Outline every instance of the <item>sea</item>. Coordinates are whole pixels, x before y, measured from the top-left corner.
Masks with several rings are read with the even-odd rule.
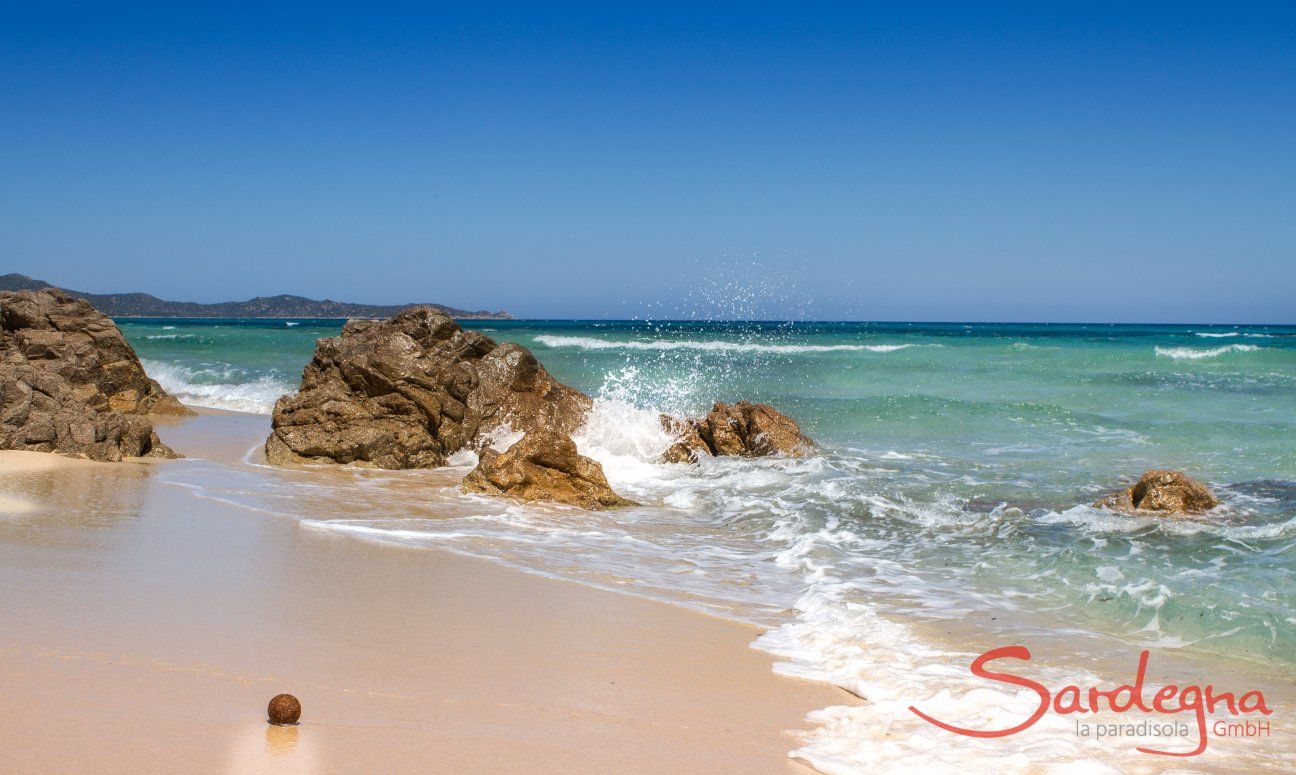
[[[910,771],[1296,771],[1289,699],[1296,669],[1296,326],[812,322],[484,320],[461,325],[530,348],[554,376],[596,397],[595,409],[575,439],[582,452],[601,462],[613,488],[643,506],[599,513],[464,495],[437,478],[417,500],[408,494],[421,472],[357,471],[355,505],[342,514],[310,509],[316,481],[271,475],[249,449],[245,465],[198,483],[214,497],[300,522],[301,528],[380,542],[453,551],[760,625],[753,647],[775,654],[780,674],[835,684],[860,699],[813,711],[790,755],[823,772]],[[1039,702],[1036,691],[970,675],[969,662],[982,651],[1023,644],[1036,656],[997,665],[1049,686],[1112,687],[1132,680],[1141,651],[1149,651],[1149,682],[1266,691],[1280,707],[1266,719],[1288,736],[1244,739],[1212,735],[1206,753],[1180,759],[1133,751],[1136,746],[1188,751],[1197,744],[1197,724],[1184,712],[1190,735],[1095,739],[1079,734],[1076,717],[1050,712],[1021,734],[987,739],[952,734],[921,719],[911,708],[966,728],[1002,730],[1023,721]],[[150,375],[187,404],[268,415],[277,397],[295,390],[318,338],[338,334],[340,320],[119,319]],[[699,466],[658,464],[655,459],[671,442],[657,414],[701,415],[717,400],[767,401],[798,420],[821,450],[805,458],[704,459]],[[1199,519],[1166,519],[1110,513],[1089,505],[1151,468],[1178,468],[1211,485],[1224,505]],[[467,472],[475,459],[470,452],[454,458],[450,473]]]

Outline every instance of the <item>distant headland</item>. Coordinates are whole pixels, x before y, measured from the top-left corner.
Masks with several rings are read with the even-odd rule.
[[[318,300],[287,294],[236,301],[206,304],[194,302],[167,301],[146,293],[93,294],[62,288],[68,294],[85,299],[109,317],[248,318],[388,318],[415,304],[395,305],[377,305],[341,302],[328,299]],[[0,275],[0,291],[34,290],[58,286],[17,273]],[[504,311],[469,311],[436,304],[428,304],[433,308],[457,319],[513,319],[513,315]]]

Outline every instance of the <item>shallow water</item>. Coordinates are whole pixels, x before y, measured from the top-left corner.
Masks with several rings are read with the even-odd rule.
[[[1171,665],[1216,665],[1239,680],[1291,675],[1296,656],[1296,327],[808,324],[479,321],[465,325],[530,347],[556,376],[600,398],[577,442],[603,464],[615,488],[646,506],[603,514],[503,503],[456,492],[463,467],[442,472],[355,472],[346,485],[365,493],[347,514],[312,512],[312,493],[341,486],[306,473],[266,475],[253,465],[189,484],[210,496],[301,520],[303,527],[410,545],[436,546],[682,603],[775,627],[757,645],[786,657],[783,671],[835,683],[871,700],[864,708],[824,710],[818,730],[798,755],[827,771],[858,771],[879,766],[963,767],[972,761],[1011,770],[1083,760],[1122,770],[1161,767],[1165,759],[1129,752],[1133,743],[1079,740],[1066,720],[1047,716],[1031,737],[984,741],[949,737],[912,717],[907,705],[939,708],[965,719],[1019,718],[1023,696],[993,692],[966,676],[971,654],[1027,639],[1033,650],[1075,658],[1039,669],[1058,679],[1123,682],[1142,648]],[[266,413],[279,395],[293,389],[318,337],[336,334],[341,321],[119,321],[153,376],[188,403]],[[708,460],[696,468],[651,463],[670,442],[655,420],[658,410],[696,415],[715,399],[771,401],[797,418],[825,452],[803,460]],[[1162,521],[1107,514],[1084,505],[1150,467],[1179,467],[1212,484],[1225,506],[1198,521]],[[1224,740],[1191,764],[1290,769],[1289,744]],[[969,644],[963,651],[938,636],[953,629]]]

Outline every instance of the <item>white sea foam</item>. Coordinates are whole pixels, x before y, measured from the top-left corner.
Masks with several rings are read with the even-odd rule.
[[[662,390],[646,391],[636,368],[629,367],[607,374],[583,427],[573,436],[580,452],[601,464],[610,482],[633,486],[661,478],[662,470],[657,462],[661,455],[677,439],[663,427],[659,417],[664,412],[680,412],[680,406],[691,398],[691,390],[683,383],[667,382]]]
[[[1167,357],[1175,359],[1184,359],[1197,360],[1214,358],[1232,352],[1253,352],[1263,349],[1259,346],[1244,344],[1231,344],[1206,350],[1184,347],[1173,347],[1169,348],[1158,346],[1155,349],[1157,356]]]
[[[512,429],[511,424],[505,423],[483,433],[482,437],[488,447],[498,452],[505,452],[524,436],[524,432]],[[480,458],[477,450],[464,448],[450,455],[447,460],[447,466],[470,468],[476,466]]]
[[[285,324],[286,327],[294,327],[300,325],[300,323],[295,321],[286,321]]]
[[[610,481],[625,484],[635,484],[661,477],[657,459],[676,439],[662,427],[657,411],[638,407],[622,399],[602,397],[595,401],[585,424],[573,438],[580,452],[601,464]]]
[[[463,467],[470,468],[475,467],[479,460],[479,456],[476,452],[470,449],[463,449],[450,455],[447,459],[447,466],[454,467]]]
[[[756,342],[736,342],[717,340],[645,340],[615,341],[580,336],[540,335],[534,337],[535,341],[549,347],[570,347],[589,350],[651,350],[655,351],[688,350],[731,352],[780,353],[786,354],[845,351],[863,351],[885,353],[921,346],[913,343],[897,344],[856,345],[852,344],[821,345],[772,344]]]
[[[1020,724],[1038,705],[1039,699],[1031,690],[1015,690],[971,676],[968,667],[976,654],[937,648],[915,636],[911,629],[877,615],[869,604],[843,602],[851,586],[827,574],[825,569],[807,565],[803,569],[815,583],[797,604],[798,619],[763,635],[752,645],[787,660],[776,665],[776,673],[832,683],[866,700],[863,704],[830,706],[813,712],[806,718],[819,726],[790,755],[829,775],[855,775],[872,772],[920,772],[960,774],[969,772],[1042,773],[1117,773],[1127,770],[1137,745],[1187,751],[1195,742],[1187,738],[1126,737],[1117,742],[1076,735],[1074,718],[1048,712],[1027,732],[1009,737],[979,738],[956,736],[930,725],[910,709],[917,708],[931,717],[966,729],[1001,730]],[[1104,681],[1089,671],[1007,660],[994,666],[1029,676],[1054,690],[1064,685],[1112,687],[1127,677]],[[1084,718],[1085,723],[1136,723],[1144,717],[1136,714],[1117,716],[1108,711]],[[788,562],[801,563],[805,558],[791,557]]]
[[[1277,338],[1275,334],[1239,332],[1198,332],[1194,334],[1199,337],[1210,338],[1230,338],[1239,336],[1249,338]]]
[[[510,424],[506,423],[496,427],[484,434],[484,439],[491,448],[499,452],[505,452],[525,435],[523,431],[515,431]]]
[[[225,365],[190,368],[175,363],[149,360],[142,361],[148,375],[158,381],[164,389],[185,404],[261,414],[270,414],[277,399],[281,396],[295,391],[296,386],[280,375],[262,375],[249,378],[245,371]]]

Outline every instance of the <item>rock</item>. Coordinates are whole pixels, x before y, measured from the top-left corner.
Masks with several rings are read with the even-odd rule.
[[[298,723],[301,715],[301,705],[297,698],[290,694],[279,694],[272,698],[268,705],[267,714],[269,723],[282,726],[294,725]]]
[[[669,447],[660,455],[659,462],[667,464],[683,463],[694,464],[698,462],[700,454],[698,450],[684,443],[678,442]]]
[[[1184,515],[1201,514],[1219,505],[1219,501],[1205,485],[1178,471],[1166,470],[1149,470],[1131,487],[1113,494],[1095,503],[1095,507],[1131,513],[1169,515]]]
[[[360,464],[392,469],[437,467],[445,464],[448,457],[463,448],[482,448],[487,434],[506,425],[522,433],[543,428],[568,435],[578,429],[593,402],[589,397],[553,379],[525,346],[498,343],[478,332],[466,331],[447,316],[427,306],[408,309],[385,321],[349,321],[340,336],[318,340],[313,361],[305,368],[299,392],[278,399],[273,412],[273,431],[266,444],[267,459],[274,464],[310,461]]]
[[[490,448],[481,451],[479,465],[462,481],[463,492],[504,496],[526,501],[552,501],[592,509],[637,505],[632,501],[618,496],[610,487],[599,463],[578,453],[576,445],[566,434],[547,429],[533,429],[503,453]]]
[[[767,404],[754,404],[744,400],[732,405],[717,401],[710,413],[699,420],[682,420],[663,415],[663,426],[680,440],[663,454],[661,462],[696,462],[699,453],[719,456],[734,455],[746,457],[759,457],[774,454],[782,454],[799,457],[814,448],[814,442],[803,434],[795,421]]]
[[[85,302],[54,289],[0,293],[0,448],[60,453],[104,461],[117,461],[128,456],[178,457],[174,452],[160,442],[145,414],[192,414],[144,373],[138,357],[112,321]]]
[[[660,463],[697,463],[700,455],[709,455],[713,454],[698,432],[699,421],[695,420],[677,418],[670,415],[662,414],[660,420],[662,427],[678,440],[661,455]]]

